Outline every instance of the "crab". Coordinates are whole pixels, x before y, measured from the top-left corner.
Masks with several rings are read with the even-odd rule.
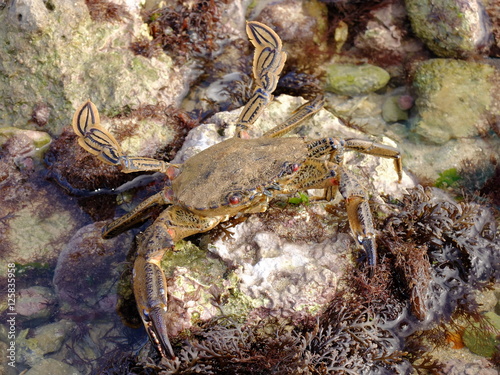
[[[154,207],[167,206],[150,226],[138,238],[138,253],[133,268],[133,288],[138,310],[150,339],[163,357],[176,358],[169,340],[166,318],[167,306],[167,282],[159,262],[167,251],[172,251],[176,242],[191,235],[208,231],[231,218],[266,211],[272,199],[279,195],[291,195],[307,189],[323,189],[324,193],[319,199],[332,200],[339,191],[346,201],[347,214],[352,234],[359,247],[364,250],[370,269],[375,269],[377,262],[375,231],[367,194],[353,174],[343,166],[343,152],[351,150],[375,156],[393,159],[399,182],[402,177],[402,165],[399,151],[392,147],[361,139],[341,139],[333,137],[311,140],[300,137],[280,137],[322,109],[323,97],[317,97],[295,110],[289,118],[258,138],[250,138],[249,129],[271,101],[286,58],[281,39],[271,28],[260,22],[247,22],[246,31],[254,47],[253,70],[256,87],[250,100],[244,107],[237,121],[235,136],[201,151],[182,164],[174,164],[150,158],[125,155],[114,137],[101,125],[98,110],[92,102],[87,101],[75,112],[72,124],[80,146],[105,163],[120,166],[123,173],[152,171],[165,173],[170,182],[162,191],[148,198],[127,214],[103,227],[103,238],[110,238],[148,219]]]

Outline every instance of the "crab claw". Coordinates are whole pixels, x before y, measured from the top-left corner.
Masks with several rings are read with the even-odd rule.
[[[165,322],[166,320],[164,314],[167,311],[160,307],[155,307],[146,315],[144,312],[140,314],[144,325],[146,327],[148,335],[151,341],[155,344],[157,349],[162,357],[176,358],[169,340]]]
[[[151,340],[156,346],[162,357],[176,358],[168,337],[168,333],[166,323],[167,319],[166,315],[167,309],[167,286],[166,279],[157,259],[149,257],[139,254],[134,264],[133,279],[134,293],[139,313],[148,334]]]

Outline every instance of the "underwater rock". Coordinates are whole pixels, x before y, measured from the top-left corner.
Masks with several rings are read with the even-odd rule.
[[[485,359],[479,360],[475,360],[471,362],[464,360],[458,360],[451,360],[447,362],[442,372],[443,375],[498,375],[498,370],[494,368],[492,364]]]
[[[486,133],[491,129],[488,120],[488,116],[496,116],[500,115],[500,109],[495,102],[496,98],[499,94],[496,82],[500,80],[498,71],[491,65],[481,63],[448,59],[432,59],[420,64],[415,73],[413,85],[417,95],[415,105],[418,110],[418,116],[414,124],[414,132],[422,137],[428,142],[442,144],[453,138],[467,138],[476,136],[481,133]]]
[[[57,360],[52,358],[47,358],[42,360],[31,368],[31,369],[24,373],[24,375],[45,375],[49,374],[54,375],[79,375],[80,373],[76,368],[66,363]]]
[[[12,127],[2,127],[0,130],[0,146],[3,147],[5,152],[13,156],[13,160],[16,166],[20,169],[33,170],[35,167],[34,163],[40,163],[43,159],[44,154],[47,151],[52,140],[49,133],[31,130],[25,130]]]
[[[60,253],[54,273],[53,281],[58,299],[63,304],[61,309],[71,316],[77,316],[89,314],[93,315],[105,312],[114,312],[116,301],[116,283],[123,269],[121,265],[125,261],[127,252],[131,249],[133,235],[129,232],[110,240],[103,240],[100,233],[105,223],[99,222],[82,227],[76,232]]]
[[[148,37],[137,6],[133,13],[120,13],[120,9],[131,10],[123,5],[115,5],[115,14],[122,14],[116,22],[92,21],[89,10],[84,0],[71,1],[59,0],[48,2],[23,0],[9,3],[9,12],[0,12],[0,53],[3,57],[0,79],[0,121],[6,125],[34,129],[40,125],[51,134],[60,134],[62,127],[69,125],[74,108],[90,97],[104,113],[116,114],[145,103],[152,104],[163,103],[167,105],[179,103],[187,85],[190,68],[174,66],[172,60],[163,53],[151,58],[135,55],[129,47],[135,37]],[[51,112],[46,121],[38,113],[41,102]],[[44,32],[36,34],[34,28]]]
[[[50,138],[46,133],[9,128],[0,131],[2,144],[0,163],[0,184],[2,191],[0,198],[0,216],[2,223],[0,230],[2,235],[1,250],[1,257],[4,261],[0,267],[6,267],[7,262],[15,262],[21,266],[29,264],[42,268],[48,265],[54,265],[60,250],[71,236],[71,231],[81,225],[85,219],[80,210],[75,206],[73,201],[52,186],[43,181],[41,158],[49,143]]]
[[[23,320],[35,320],[39,321],[46,320],[50,317],[54,310],[56,302],[54,292],[50,288],[39,286],[33,286],[18,291],[16,302],[16,312],[20,315]]]
[[[327,75],[327,83],[326,90],[342,95],[352,96],[365,94],[376,91],[382,88],[388,83],[390,76],[385,70],[376,66],[369,64],[358,65],[348,64],[333,64],[326,67]]]
[[[402,109],[400,103],[400,97],[396,96],[389,96],[384,102],[382,109],[382,115],[383,119],[387,122],[391,122],[404,121],[408,119],[408,112]]]
[[[60,350],[68,335],[75,326],[75,323],[67,320],[60,320],[60,321],[35,328],[37,329],[25,329],[20,332],[16,338],[17,358],[17,362],[31,366],[34,366],[42,360],[46,354],[54,353]]]
[[[437,1],[421,0],[406,0],[405,3],[414,33],[437,55],[443,57],[465,58],[487,52],[492,42],[491,23],[481,0],[462,1],[458,0],[441,0]]]
[[[299,65],[313,66],[327,57],[326,53],[327,49],[326,31],[328,30],[327,7],[323,2],[316,0],[309,1],[305,3],[293,0],[271,1],[273,2],[264,1],[259,3],[252,10],[251,19],[263,23],[272,27],[282,39],[284,47],[288,55],[288,60],[292,59],[297,60]]]
[[[469,350],[474,353],[487,358],[491,358],[495,353],[500,345],[500,338],[498,338],[498,332],[500,332],[500,316],[492,312],[486,312],[485,315],[492,327],[477,324],[477,325],[466,328],[462,336],[464,343]]]
[[[379,4],[370,13],[369,18],[366,24],[354,38],[354,46],[360,51],[355,53],[363,59],[368,58],[370,62],[383,67],[388,70],[393,78],[397,77],[404,80],[404,72],[401,66],[402,61],[414,59],[425,55],[423,43],[410,33],[408,33],[407,17],[407,13],[403,2],[387,2]]]

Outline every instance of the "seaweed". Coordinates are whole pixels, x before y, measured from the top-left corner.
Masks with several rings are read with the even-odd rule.
[[[159,359],[152,348],[153,357],[133,365],[160,374],[317,374],[408,374],[415,370],[418,374],[440,373],[445,366],[432,356],[432,348],[449,346],[450,339],[460,343],[462,329],[478,323],[477,333],[491,329],[473,296],[475,290],[486,288],[500,276],[492,265],[499,264],[500,255],[494,217],[486,207],[472,202],[455,202],[439,189],[419,187],[412,189],[399,200],[385,198],[391,213],[380,224],[381,234],[378,238],[379,260],[376,272],[371,275],[366,265],[354,263],[346,270],[340,283],[342,287],[324,310],[315,316],[276,318],[264,310],[250,314],[246,321],[239,318],[223,315],[208,321],[200,321],[190,331],[186,331],[171,339],[178,355],[175,359]],[[271,205],[270,212],[261,214],[272,218],[279,210]],[[214,304],[221,303],[214,295]],[[494,354],[492,360],[497,360],[499,354]]]
[[[212,53],[219,49],[218,40],[222,38],[219,33],[221,28],[220,19],[219,0],[197,0],[190,2],[186,2],[177,0],[160,9],[154,10],[145,15],[146,21],[149,27],[150,34],[154,40],[150,41],[152,45],[159,45],[165,51],[174,56],[182,61],[186,60],[193,56],[202,57],[210,57]],[[135,53],[145,52],[147,57],[154,47],[147,47],[144,40],[138,41],[132,46]]]
[[[130,13],[126,9],[123,5],[119,4],[106,0],[84,0],[89,10],[90,16],[93,21],[100,22],[111,22],[120,21],[125,18],[126,19],[131,17]]]

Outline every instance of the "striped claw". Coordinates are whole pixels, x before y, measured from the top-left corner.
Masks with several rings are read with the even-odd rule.
[[[121,148],[113,136],[105,129],[100,124],[100,117],[97,109],[91,101],[87,101],[74,113],[72,124],[74,131],[79,137],[78,142],[83,149],[96,156],[100,160],[108,164],[115,165],[119,165],[122,154]]]

